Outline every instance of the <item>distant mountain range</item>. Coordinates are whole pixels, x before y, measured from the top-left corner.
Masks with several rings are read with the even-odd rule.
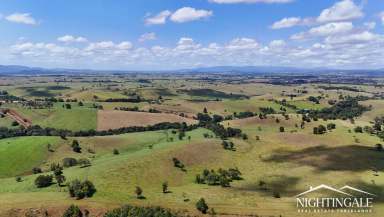
[[[0,65],[0,75],[32,75],[55,74],[65,75],[66,74],[98,74],[105,73],[103,74],[112,73],[213,73],[236,74],[276,74],[313,74],[317,75],[320,74],[361,75],[380,76],[384,75],[384,69],[341,69],[319,68],[309,68],[287,67],[265,66],[225,66],[205,67],[188,69],[170,70],[153,70],[155,71],[147,70],[102,70],[80,69],[72,69],[58,68],[52,69],[36,67],[30,67],[18,65]]]

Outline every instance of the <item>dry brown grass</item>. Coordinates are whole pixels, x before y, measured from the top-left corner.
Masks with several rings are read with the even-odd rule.
[[[97,130],[106,130],[119,128],[123,127],[138,126],[146,126],[164,122],[185,122],[188,124],[192,124],[197,122],[192,119],[183,117],[173,114],[155,113],[139,112],[123,111],[98,111]]]

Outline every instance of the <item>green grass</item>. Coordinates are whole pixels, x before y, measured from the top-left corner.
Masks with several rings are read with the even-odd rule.
[[[33,125],[39,125],[42,127],[50,127],[58,129],[66,129],[74,131],[97,129],[97,110],[90,107],[89,103],[82,107],[78,106],[77,103],[71,103],[73,109],[66,109],[62,107],[63,103],[56,103],[53,108],[49,109],[31,109],[19,106],[11,105],[10,107],[16,110],[23,116],[31,120]]]
[[[0,140],[0,177],[5,177],[14,176],[22,174],[26,172],[30,172],[33,167],[38,166],[44,162],[48,155],[47,144],[51,144],[52,146],[57,145],[60,140],[54,137],[21,137],[17,138],[4,139]]]

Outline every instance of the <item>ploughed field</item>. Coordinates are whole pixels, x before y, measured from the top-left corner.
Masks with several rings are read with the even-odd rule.
[[[367,85],[354,85],[352,89],[342,84],[325,84],[321,83],[289,85],[264,83],[265,80],[223,77],[219,80],[192,77],[187,79],[173,75],[166,79],[155,76],[139,78],[123,76],[107,76],[100,81],[95,77],[70,77],[64,79],[55,76],[25,77],[8,77],[0,87],[1,114],[0,123],[0,216],[25,216],[29,214],[59,216],[72,204],[91,211],[91,216],[103,216],[106,211],[127,204],[138,206],[159,206],[191,215],[205,215],[196,209],[196,202],[204,198],[210,213],[214,212],[219,216],[312,216],[311,212],[297,214],[295,195],[321,184],[337,187],[348,185],[376,194],[373,211],[365,216],[380,217],[384,211],[384,152],[379,145],[383,143],[381,133],[383,100],[379,96],[384,90]],[[93,195],[78,200],[70,196],[68,186],[75,179],[82,181],[90,180],[97,190]],[[65,181],[59,186],[55,177],[47,186],[37,188],[36,179],[42,175],[53,175],[52,165],[61,165]],[[25,129],[15,120],[6,114],[7,109],[13,110],[29,121],[34,128]],[[239,178],[229,178],[224,171],[240,171]],[[335,217],[358,216],[352,213],[333,213]],[[239,129],[242,133],[229,133],[231,129]],[[137,186],[142,192],[138,197]],[[163,189],[166,182],[167,190]]]

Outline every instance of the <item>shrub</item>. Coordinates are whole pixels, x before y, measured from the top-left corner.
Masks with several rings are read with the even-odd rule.
[[[71,146],[74,152],[81,153],[81,148],[78,141],[77,140],[73,140],[72,145]]]
[[[64,158],[62,161],[64,167],[72,167],[77,165],[78,163],[78,161],[74,158],[70,158],[71,157],[67,158]]]
[[[38,176],[35,180],[35,185],[39,188],[47,187],[51,185],[52,183],[53,177],[50,175],[42,175]]]
[[[277,198],[281,198],[281,196],[279,192],[275,191],[273,193],[273,197]]]
[[[168,191],[168,182],[163,182],[162,187],[162,189],[163,193],[167,193]]]
[[[20,124],[18,122],[14,121],[12,122],[12,126],[18,126]]]
[[[82,199],[86,197],[92,197],[93,195],[96,191],[96,189],[92,182],[91,182],[87,180],[83,182],[80,182],[80,181],[76,179],[69,183],[68,186],[69,193],[71,197],[75,197],[77,199]]]
[[[281,126],[279,129],[280,132],[284,132],[285,130],[285,128]]]
[[[172,160],[174,164],[174,167],[181,168],[179,169],[184,169],[185,166],[184,165],[179,159],[175,158],[172,159]]]
[[[330,130],[335,129],[336,128],[336,124],[332,123],[328,123],[330,124],[327,124],[327,129]]]
[[[19,176],[16,177],[16,182],[22,182],[22,178]]]
[[[119,155],[120,154],[118,150],[116,149],[114,149],[113,152],[114,155]]]
[[[363,133],[363,128],[359,126],[358,125],[355,129],[354,127],[354,132],[357,133]]]
[[[71,205],[64,213],[62,217],[83,217],[83,214],[78,206],[74,205]]]
[[[42,172],[41,168],[35,167],[32,169],[33,174],[37,174],[42,173]]]
[[[209,208],[204,199],[205,198],[201,198],[196,204],[196,209],[198,210],[204,214],[206,214]]]
[[[135,193],[138,199],[142,198],[143,189],[142,191],[141,187],[137,186],[136,186],[135,191]]]

